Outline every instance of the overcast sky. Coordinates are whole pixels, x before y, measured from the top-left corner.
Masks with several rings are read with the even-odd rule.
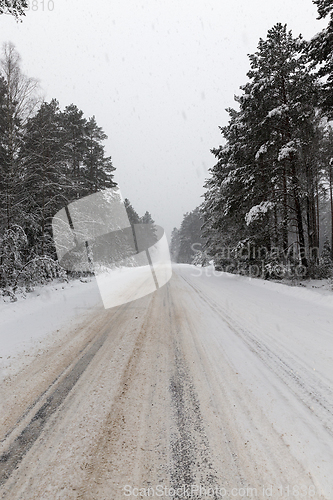
[[[29,76],[38,78],[46,101],[57,97],[62,108],[71,103],[76,104],[87,117],[94,115],[108,136],[106,147],[116,169],[115,176],[124,197],[128,197],[140,216],[148,209],[158,224],[163,226],[169,235],[174,226],[179,227],[185,212],[190,211],[200,204],[204,181],[215,159],[209,150],[223,141],[218,127],[227,124],[228,117],[225,108],[235,105],[233,96],[240,93],[239,87],[245,83],[249,66],[247,54],[255,51],[260,37],[265,38],[268,29],[278,22],[286,23],[295,35],[301,34],[308,40],[327,23],[316,20],[317,12],[311,0],[55,0],[34,1],[29,4],[38,10],[28,12],[22,23],[17,23],[9,16],[0,16],[0,42],[12,41],[21,55],[23,71]]]

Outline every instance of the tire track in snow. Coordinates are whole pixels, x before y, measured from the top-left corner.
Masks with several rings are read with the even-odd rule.
[[[227,314],[225,310],[217,303],[183,276],[179,275],[200,297],[214,312],[218,314],[233,332],[244,341],[251,351],[255,354],[284,382],[297,398],[300,401],[320,420],[324,428],[333,436],[333,392],[330,386],[324,382],[320,380],[309,379],[304,367],[294,358],[291,359],[286,352],[283,359],[277,354],[260,339],[255,338],[254,333],[246,330]],[[303,371],[304,377],[299,376]],[[290,358],[288,364],[286,358]],[[302,379],[307,378],[306,382]]]
[[[56,384],[56,387],[47,398],[45,403],[38,410],[28,424],[9,446],[7,450],[0,457],[0,487],[4,484],[36,441],[39,438],[51,416],[57,411],[88,366],[96,354],[103,345],[110,332],[110,325],[104,331],[88,350],[76,363],[69,373],[61,381]],[[121,310],[122,313],[128,305],[126,305]],[[54,385],[59,376],[50,386]]]
[[[187,362],[187,356],[181,341],[183,333],[187,331],[193,336],[190,319],[186,310],[177,311],[177,307],[169,292],[167,296],[169,307],[169,327],[173,334],[173,342],[174,372],[170,380],[171,401],[176,432],[172,433],[170,445],[173,461],[170,473],[171,485],[175,491],[182,485],[188,486],[201,484],[211,488],[215,491],[210,497],[217,500],[216,488],[222,483],[227,484],[227,477],[218,473],[213,464],[214,456],[205,429],[207,422],[203,417],[200,406],[200,397],[198,393]],[[229,466],[233,471],[234,480],[243,485],[243,479],[237,455],[234,450],[230,439],[224,452],[230,460]],[[191,493],[193,499],[202,497]],[[179,497],[175,494],[175,498],[183,498],[183,490]]]

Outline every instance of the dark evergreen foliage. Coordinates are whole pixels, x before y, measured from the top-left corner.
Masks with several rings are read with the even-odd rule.
[[[235,98],[240,110],[229,109],[230,123],[221,129],[226,144],[212,150],[217,160],[205,185],[205,198],[202,208],[204,221],[203,232],[208,252],[220,266],[240,261],[242,270],[246,270],[250,265],[264,265],[264,275],[279,261],[285,268],[299,264],[305,269],[318,265],[320,196],[324,193],[325,177],[321,160],[324,133],[322,112],[319,106],[322,88],[317,76],[311,72],[305,51],[306,45],[301,36],[294,38],[285,25],[278,24],[268,31],[266,40],[260,39],[257,52],[249,56],[251,68],[247,75],[249,80],[242,88],[243,94]]]
[[[180,230],[175,227],[173,229],[171,234],[170,251],[171,260],[174,262],[178,262],[178,257],[180,245]]]
[[[124,201],[125,206],[129,220],[129,221],[131,225],[138,224],[140,223],[140,218],[139,216],[132,206],[129,200],[126,198]]]
[[[179,230],[178,234],[174,233],[174,237],[178,239],[178,242],[175,241],[172,245],[179,246],[177,258],[177,262],[182,263],[192,263],[193,260],[196,253],[202,249],[204,242],[201,233],[201,228],[203,221],[200,210],[198,207],[191,212],[185,214]]]
[[[3,14],[8,14],[12,15],[17,19],[21,18],[19,17],[25,15],[25,9],[28,8],[28,4],[26,0],[0,0],[0,15]]]
[[[313,0],[313,3],[317,6],[319,17],[317,18],[322,19],[329,18],[327,27],[313,37],[308,44],[306,51],[313,67],[317,69],[317,75],[320,77],[325,77],[323,84],[323,91],[321,95],[321,107],[331,120],[333,116],[333,5],[331,0]]]
[[[85,119],[82,111],[72,104],[61,111],[58,102],[54,99],[49,103],[43,102],[38,108],[34,97],[35,81],[26,77],[21,73],[19,56],[11,43],[4,46],[4,58],[1,62],[0,87],[0,287],[13,290],[22,282],[29,286],[38,276],[41,280],[46,276],[51,277],[60,272],[57,266],[51,227],[52,218],[58,210],[72,201],[100,190],[116,186],[113,177],[114,168],[110,157],[106,157],[103,143],[107,137],[102,128],[98,126],[95,117]]]

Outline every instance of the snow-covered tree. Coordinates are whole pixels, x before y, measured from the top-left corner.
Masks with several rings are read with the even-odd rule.
[[[138,214],[133,207],[130,202],[127,198],[124,200],[124,204],[126,209],[130,224],[132,225],[136,224],[140,224],[140,218]]]
[[[324,203],[328,199],[328,206],[326,212],[326,225],[325,232],[330,235],[330,245],[333,259],[333,129],[331,124],[328,122],[321,127],[322,135],[319,146],[319,157],[318,166],[320,170],[320,177],[321,181],[320,186],[321,197]]]
[[[18,20],[21,16],[25,16],[25,11],[28,7],[28,2],[25,0],[0,0],[0,15],[3,14],[8,14],[13,16]]]
[[[5,43],[3,46],[2,57],[0,63],[0,75],[2,78],[2,91],[4,91],[2,99],[2,113],[1,126],[2,132],[1,136],[2,156],[2,161],[0,166],[1,186],[2,195],[0,201],[1,226],[8,228],[15,222],[15,215],[17,210],[16,201],[18,195],[17,190],[21,188],[17,180],[21,173],[18,158],[24,127],[28,119],[35,112],[38,102],[37,91],[38,85],[36,80],[28,77],[22,73],[20,56],[12,43]]]
[[[323,19],[328,18],[328,26],[322,30],[313,37],[308,44],[306,51],[312,63],[312,67],[316,68],[318,77],[324,77],[323,89],[321,96],[321,107],[331,120],[333,117],[333,5],[331,0],[313,0],[313,2],[317,7],[319,16],[318,19]]]
[[[179,230],[179,249],[177,261],[181,263],[192,263],[195,253],[199,250],[201,250],[204,242],[201,232],[201,227],[203,222],[201,213],[199,207],[198,207],[191,212],[185,214]]]
[[[103,142],[107,137],[102,128],[98,126],[94,115],[87,122],[85,126],[85,144],[83,158],[83,169],[84,183],[87,187],[87,194],[90,194],[99,190],[116,186],[116,184],[113,180],[113,172],[115,169],[112,164],[111,157],[106,157]]]
[[[179,231],[180,230],[175,227],[174,227],[171,234],[170,251],[171,260],[174,262],[177,262],[180,245],[180,236]]]
[[[140,223],[143,224],[154,224],[155,222],[152,217],[150,213],[147,210],[144,215],[140,218]]]
[[[73,104],[65,107],[64,111],[61,112],[59,116],[59,124],[61,128],[63,146],[66,154],[66,159],[68,167],[68,171],[73,177],[78,178],[80,177],[86,146],[85,142],[86,138],[86,131],[87,121],[82,110],[79,110],[77,106]]]
[[[75,198],[78,185],[67,170],[67,150],[64,148],[60,125],[61,115],[58,102],[54,99],[49,103],[43,103],[36,115],[28,120],[22,140],[22,144],[19,156],[22,172],[22,179],[21,183],[24,194],[18,202],[20,207],[20,223],[24,228],[28,238],[30,247],[37,255],[54,254],[51,227],[51,219],[57,211]]]
[[[264,247],[269,251],[271,247],[279,246],[286,257],[291,242],[297,243],[302,264],[307,268],[309,252],[307,246],[311,249],[318,246],[318,234],[316,204],[318,174],[316,141],[319,140],[318,129],[320,118],[317,106],[319,85],[316,77],[311,74],[307,66],[307,60],[303,52],[304,42],[301,36],[294,38],[285,25],[278,24],[268,31],[266,40],[260,39],[257,52],[249,56],[251,68],[247,75],[249,80],[242,88],[243,94],[236,98],[240,110],[229,109],[230,120],[228,126],[221,129],[226,144],[212,151],[218,161],[205,185],[206,190],[203,208],[204,222],[203,233],[206,238],[209,252],[217,256],[225,247],[236,246],[243,240],[256,247]]]

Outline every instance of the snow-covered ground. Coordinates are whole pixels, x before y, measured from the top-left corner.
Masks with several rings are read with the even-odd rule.
[[[36,287],[33,292],[19,295],[17,302],[11,302],[8,296],[0,304],[0,377],[14,372],[19,369],[23,357],[31,356],[51,343],[60,330],[71,330],[97,307],[104,308],[114,307],[139,298],[150,293],[156,289],[150,266],[143,265],[136,267],[128,267],[100,270],[96,277],[73,280],[68,282],[56,281],[46,285]],[[164,272],[161,265],[156,267],[160,274]],[[164,282],[168,279],[163,276]]]
[[[318,486],[328,498],[333,499],[333,480],[332,476],[333,454],[333,292],[319,282],[309,282],[306,287],[292,287],[281,284],[229,274],[215,272],[213,268],[195,268],[191,266],[183,265],[178,267],[178,272],[197,292],[207,304],[207,310],[201,312],[207,320],[207,330],[202,341],[213,366],[218,364],[219,358],[226,357],[257,399],[258,405],[270,420],[273,427],[304,467],[317,481]],[[221,327],[221,317],[225,323],[225,328]]]
[[[19,368],[22,356],[33,356],[57,335],[60,330],[64,328],[69,329],[74,328],[75,324],[82,321],[85,315],[89,315],[94,307],[102,307],[102,302],[95,278],[65,282],[59,281],[35,288],[33,292],[27,293],[25,297],[19,294],[16,302],[0,301],[0,377],[12,373]]]
[[[10,302],[8,297],[0,302],[0,369],[10,366],[15,370],[15,362],[22,354],[31,355],[43,347],[43,342],[52,341],[52,335],[56,335],[62,328],[72,328],[77,323],[82,321],[85,315],[89,315],[94,307],[103,307],[100,291],[95,278],[73,280],[68,282],[58,281],[42,286],[35,287],[34,291],[23,296],[19,294],[17,302]],[[303,301],[305,317],[318,317],[317,306],[333,307],[333,295],[332,286],[328,280],[307,280],[299,282],[298,286],[291,286],[287,283],[279,283],[252,278],[248,278],[232,274],[218,272],[211,266],[202,268],[188,265],[177,265],[177,269],[182,269],[194,280],[200,277],[200,284],[210,287],[210,294],[216,292],[220,295],[220,289],[224,290],[226,282],[238,288],[244,286],[251,291],[250,297],[246,295],[246,309],[251,306],[253,297],[268,293],[275,293],[279,299],[275,305],[276,311],[287,305],[289,310],[293,310],[293,300],[299,305],[299,301]],[[118,270],[116,283],[127,283],[128,279],[122,272]],[[236,301],[234,313],[244,314],[244,306]],[[284,327],[292,327],[293,318],[289,318],[290,324],[284,320]],[[325,321],[329,324],[333,316],[330,311]],[[270,325],[273,319],[269,310],[267,320]],[[315,335],[317,328],[315,327],[309,333]],[[281,314],[279,321],[283,321],[285,314]],[[312,323],[317,324],[315,318]],[[248,322],[248,328],[252,327]],[[140,284],[142,279],[140,274]]]
[[[73,329],[74,325],[84,319],[84,315],[89,315],[94,307],[114,307],[139,298],[156,290],[150,265],[142,265],[137,267],[128,267],[109,269],[100,269],[97,277],[73,280],[68,282],[60,281],[53,282],[47,285],[35,287],[34,291],[23,295],[18,295],[18,300],[12,303],[7,296],[0,304],[0,372],[6,367],[11,366],[11,371],[15,370],[15,360],[22,355],[32,355],[33,351],[40,349],[44,338],[52,342],[51,336],[56,334],[61,328]],[[169,278],[170,270],[165,271],[163,265],[157,263],[155,267],[163,285]],[[7,374],[8,370],[4,370],[2,374]]]
[[[62,328],[73,328],[76,323],[83,320],[85,314],[89,315],[94,307],[102,307],[103,303],[99,289],[95,278],[72,280],[68,282],[56,281],[47,285],[35,287],[34,291],[26,294],[25,296],[19,295],[17,302],[10,302],[7,297],[0,302],[0,374],[8,374],[3,369],[9,366],[15,371],[15,360],[20,359],[21,355],[31,355],[43,347],[43,343],[52,341],[52,337]],[[223,285],[226,279],[239,284],[243,283],[253,288],[274,291],[283,296],[298,299],[304,299],[306,303],[310,302],[313,306],[326,304],[333,307],[333,296],[332,285],[326,280],[307,280],[299,282],[298,286],[291,286],[287,283],[279,283],[252,278],[248,278],[232,274],[218,272],[211,266],[202,268],[186,265],[178,265],[177,268],[183,268],[190,274],[191,278],[201,277],[203,281],[218,288]],[[128,279],[119,269],[116,280],[119,285],[127,285]]]
[[[39,392],[53,391],[53,383],[62,390],[63,376],[76,370],[83,353],[97,345],[102,337],[104,343],[83,373],[43,434],[27,454],[8,482],[8,499],[65,498],[122,498],[121,484],[139,486],[163,479],[164,484],[179,485],[189,477],[216,482],[224,486],[252,486],[258,488],[258,498],[308,498],[333,500],[333,294],[327,282],[311,282],[298,287],[223,273],[216,273],[212,267],[200,268],[188,265],[176,265],[171,283],[155,293],[115,310],[105,311],[95,281],[52,284],[41,288],[15,303],[1,303],[0,349],[5,376],[4,406],[10,417],[2,419],[2,431],[9,443],[30,421],[18,419],[27,406],[35,416],[30,401],[35,401]],[[42,351],[40,358],[26,368],[21,377],[9,377],[27,354],[32,353],[32,361],[38,348]],[[61,349],[61,334],[66,329],[72,329],[71,341]],[[84,329],[77,326],[90,316],[101,318]],[[47,348],[58,341],[55,350]]]

